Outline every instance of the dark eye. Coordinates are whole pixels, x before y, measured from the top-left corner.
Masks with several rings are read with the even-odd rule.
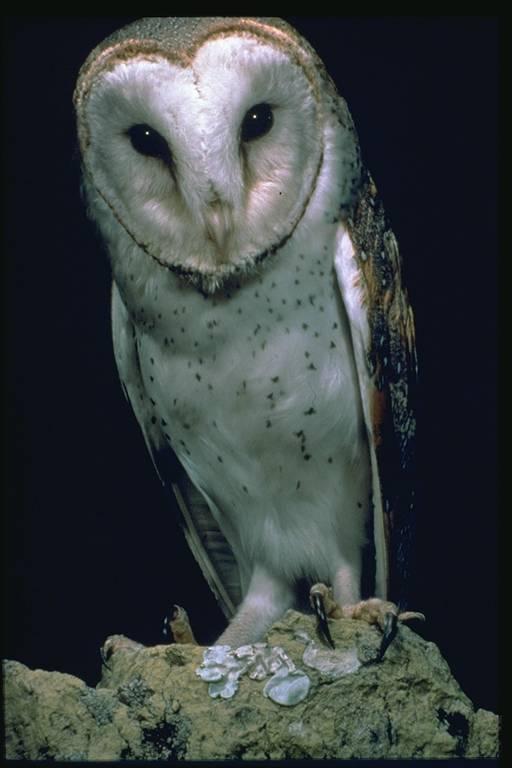
[[[159,133],[146,124],[138,124],[130,127],[127,132],[133,147],[137,152],[145,156],[159,158],[168,164],[171,160],[171,154],[167,143]]]
[[[242,141],[247,142],[260,138],[269,132],[273,125],[273,113],[269,104],[265,103],[261,103],[253,106],[247,112],[243,120],[241,128],[241,137]]]

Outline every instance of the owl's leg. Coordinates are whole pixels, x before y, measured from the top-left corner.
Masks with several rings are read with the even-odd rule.
[[[261,566],[256,566],[252,575],[247,593],[237,612],[227,628],[217,640],[217,644],[229,645],[233,648],[260,641],[264,634],[276,620],[280,618],[285,611],[293,605],[294,599],[294,593],[289,584],[270,573]]]

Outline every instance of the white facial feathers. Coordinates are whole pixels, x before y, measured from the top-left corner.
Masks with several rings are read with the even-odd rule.
[[[255,39],[235,36],[212,39],[199,49],[191,66],[185,68],[161,57],[136,56],[104,72],[89,93],[85,111],[90,142],[85,161],[98,191],[133,238],[158,260],[167,265],[214,275],[245,268],[289,237],[302,215],[314,190],[323,152],[321,111],[304,71],[280,50]],[[155,157],[142,155],[133,148],[128,132],[132,126],[147,125],[167,143],[172,160],[170,165]],[[241,127],[248,110],[261,103],[271,108],[272,126],[266,134],[249,141],[242,141]]]

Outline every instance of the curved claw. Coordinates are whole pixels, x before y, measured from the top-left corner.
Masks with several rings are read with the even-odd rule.
[[[110,670],[110,666],[108,662],[109,659],[112,653],[111,649],[109,647],[106,651],[103,646],[100,649],[100,653],[102,666],[106,667],[105,668]]]
[[[317,618],[317,629],[322,639],[333,649],[336,648],[331,636],[325,610],[323,597],[320,593],[316,592],[311,595],[311,603]]]
[[[163,625],[163,633],[169,643],[174,642],[180,644],[190,643],[197,644],[195,637],[191,628],[187,613],[181,606],[174,604],[171,615],[165,615]]]
[[[163,621],[162,632],[167,642],[171,643],[173,639],[172,626],[172,622],[178,617],[179,613],[180,607],[174,604],[172,607],[172,611],[170,615],[168,614],[165,615]]]
[[[383,634],[378,656],[378,661],[382,660],[384,654],[396,635],[398,623],[398,618],[397,614],[391,611],[385,613]]]

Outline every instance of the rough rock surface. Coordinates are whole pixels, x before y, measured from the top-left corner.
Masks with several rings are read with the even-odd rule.
[[[473,706],[458,685],[436,646],[401,625],[382,662],[375,662],[379,641],[379,631],[359,621],[341,620],[330,623],[337,654],[355,652],[362,663],[355,671],[336,677],[303,664],[305,642],[296,632],[315,637],[314,619],[290,610],[281,622],[273,626],[267,640],[273,645],[280,645],[312,680],[308,698],[294,706],[280,706],[262,695],[264,682],[241,677],[238,693],[228,700],[208,696],[208,685],[195,674],[205,649],[192,645],[164,645],[148,648],[118,642],[96,689],[68,674],[33,670],[15,661],[4,661],[4,702],[7,758],[75,760],[165,759],[408,758],[496,757],[498,752],[498,716]]]

